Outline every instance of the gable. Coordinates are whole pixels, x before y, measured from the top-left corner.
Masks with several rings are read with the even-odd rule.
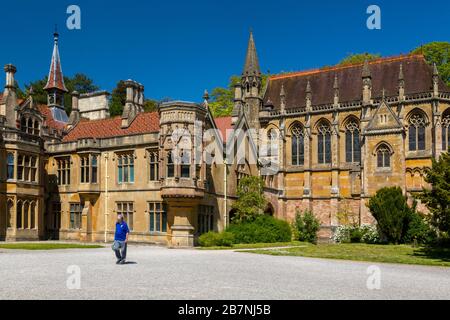
[[[375,112],[368,126],[365,130],[365,134],[375,133],[394,132],[403,131],[403,126],[396,114],[385,100],[383,100],[378,107]]]

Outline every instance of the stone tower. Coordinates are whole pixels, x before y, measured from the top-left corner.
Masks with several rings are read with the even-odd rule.
[[[68,117],[64,107],[64,94],[68,92],[67,88],[65,87],[63,75],[59,53],[58,44],[59,35],[56,31],[54,34],[54,45],[51,63],[48,78],[47,84],[43,89],[47,91],[48,97],[48,106],[52,113],[54,119],[58,121],[68,123]]]
[[[240,84],[236,85],[235,90],[235,107],[233,111],[233,123],[235,123],[241,114],[244,113],[249,123],[250,128],[255,129],[260,129],[259,117],[259,113],[262,102],[261,90],[262,84],[262,78],[257,53],[253,35],[251,31],[249,39],[245,63]]]

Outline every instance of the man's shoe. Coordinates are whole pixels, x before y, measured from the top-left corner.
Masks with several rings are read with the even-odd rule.
[[[122,264],[126,264],[126,261],[125,260],[121,260],[120,263],[120,264],[124,265]]]
[[[116,263],[116,264],[120,264],[121,262],[121,260],[117,260]]]

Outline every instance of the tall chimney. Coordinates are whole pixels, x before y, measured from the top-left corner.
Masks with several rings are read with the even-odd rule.
[[[4,70],[6,74],[6,81],[5,88],[8,89],[16,91],[15,90],[15,80],[14,76],[17,70],[15,66],[11,64],[7,64],[6,66],[5,64]]]
[[[72,94],[72,110],[67,124],[69,129],[76,125],[80,120],[79,103],[79,99],[80,95],[77,91],[73,91]]]

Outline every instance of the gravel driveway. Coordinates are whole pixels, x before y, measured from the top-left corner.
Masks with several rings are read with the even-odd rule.
[[[450,299],[450,268],[368,263],[316,259],[297,257],[282,257],[227,251],[173,250],[157,247],[130,245],[128,252],[129,265],[116,265],[113,253],[110,248],[45,251],[8,251],[4,250],[0,252],[0,299],[220,299]],[[80,271],[79,283],[77,276]]]

